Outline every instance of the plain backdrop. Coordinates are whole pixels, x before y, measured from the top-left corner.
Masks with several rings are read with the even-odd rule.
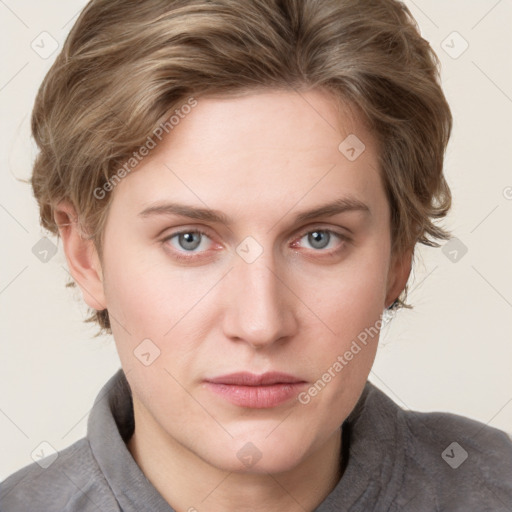
[[[458,239],[439,249],[420,247],[410,282],[412,311],[401,311],[383,331],[375,364],[369,379],[404,408],[422,411],[447,411],[466,416],[512,433],[512,150],[511,133],[512,111],[512,2],[505,0],[410,0],[406,2],[419,24],[423,35],[441,58],[443,86],[454,115],[454,127],[445,162],[445,173],[453,194],[453,209],[445,224]],[[32,453],[45,441],[59,451],[85,435],[88,413],[99,390],[120,365],[111,337],[92,338],[96,328],[83,322],[87,312],[79,292],[65,287],[68,275],[60,241],[57,254],[43,263],[32,250],[47,233],[39,227],[39,214],[30,187],[16,180],[29,178],[36,148],[30,137],[30,114],[37,89],[86,1],[73,0],[59,1],[1,0],[0,5],[0,34],[3,59],[0,74],[1,141],[0,208],[1,242],[0,289],[0,480],[33,461]],[[52,55],[40,54],[51,50],[52,37],[60,46]]]

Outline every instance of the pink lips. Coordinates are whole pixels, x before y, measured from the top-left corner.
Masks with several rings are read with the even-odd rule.
[[[205,380],[205,383],[208,389],[234,404],[242,407],[257,408],[269,408],[274,407],[291,399],[296,397],[300,390],[306,383],[306,382],[288,374],[277,372],[270,372],[259,375],[246,372],[240,372]]]

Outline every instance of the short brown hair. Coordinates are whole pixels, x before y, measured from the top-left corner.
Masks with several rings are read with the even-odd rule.
[[[93,0],[88,3],[71,30],[62,49],[38,90],[32,116],[32,134],[39,148],[31,181],[44,227],[58,235],[53,208],[65,198],[75,206],[81,225],[94,241],[101,258],[103,228],[112,194],[97,195],[174,110],[189,99],[209,95],[234,95],[257,89],[324,89],[356,108],[368,123],[381,147],[379,164],[391,210],[392,253],[414,248],[417,242],[438,248],[435,239],[446,240],[451,234],[433,222],[445,216],[451,205],[451,193],[443,175],[444,155],[452,127],[452,115],[440,85],[439,60],[427,41],[421,37],[416,22],[403,2],[392,0],[197,0]],[[101,329],[111,333],[108,311],[93,311],[87,321],[96,321]],[[394,305],[406,308],[407,286]]]

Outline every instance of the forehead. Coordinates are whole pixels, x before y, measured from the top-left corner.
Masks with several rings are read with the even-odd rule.
[[[354,106],[321,89],[302,91],[276,89],[260,91],[245,91],[232,96],[205,96],[197,99],[197,105],[182,117],[153,152],[154,156],[174,146],[187,145],[196,147],[196,153],[199,157],[203,150],[209,154],[222,144],[223,157],[241,150],[258,149],[258,144],[265,145],[264,150],[284,148],[303,152],[305,150],[314,151],[337,150],[340,141],[353,134],[371,144],[371,134],[360,111]]]
[[[312,90],[305,92],[275,90],[230,97],[198,97],[196,106],[170,130],[143,161],[116,188],[113,193],[139,209],[156,201],[181,199],[189,203],[227,211],[231,209],[238,215],[253,208],[278,210],[302,202],[301,206],[316,205],[321,201],[328,202],[348,194],[367,203],[378,203],[382,196],[382,186],[378,166],[375,139],[355,109],[334,99],[330,94],[320,90]]]

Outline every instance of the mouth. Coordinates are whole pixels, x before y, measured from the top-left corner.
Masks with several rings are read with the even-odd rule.
[[[246,372],[239,372],[204,380],[207,389],[231,403],[238,406],[243,407],[260,409],[265,408],[272,408],[296,398],[300,391],[308,382],[286,373],[276,372],[269,372],[259,375]]]

